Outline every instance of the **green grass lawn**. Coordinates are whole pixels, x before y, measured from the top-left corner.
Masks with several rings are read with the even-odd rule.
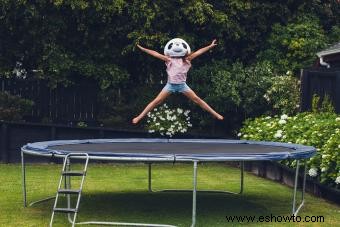
[[[90,164],[84,187],[79,213],[77,221],[95,220],[100,221],[114,221],[171,224],[179,226],[191,226],[192,193],[161,192],[149,193],[147,189],[148,185],[147,166],[143,164]],[[249,215],[253,216],[268,215],[290,215],[291,207],[292,189],[282,184],[256,177],[250,174],[245,174],[245,181],[244,194],[240,195],[199,193],[197,199],[197,226],[207,227],[224,226],[241,226],[245,225],[256,226],[340,226],[340,207],[307,194],[305,206],[300,213],[301,217],[310,216],[324,216],[324,223],[258,223],[238,222],[228,223],[225,215]],[[22,199],[21,172],[21,164],[0,164],[0,226],[48,226],[53,200],[30,207],[24,209]],[[29,202],[53,195],[55,195],[61,169],[61,165],[53,164],[28,164],[27,169],[27,176],[28,198]],[[199,164],[198,173],[198,189],[216,189],[221,190],[225,189],[237,191],[239,187],[239,170],[222,164]],[[153,177],[152,182],[155,190],[166,188],[175,188],[188,189],[192,188],[192,165],[187,164],[165,165],[153,165]],[[58,214],[55,218],[55,226],[69,226],[65,214]]]

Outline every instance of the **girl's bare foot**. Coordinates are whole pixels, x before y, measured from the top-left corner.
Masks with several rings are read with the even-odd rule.
[[[133,124],[137,124],[141,119],[138,117],[134,117],[136,118],[133,118],[132,122]]]

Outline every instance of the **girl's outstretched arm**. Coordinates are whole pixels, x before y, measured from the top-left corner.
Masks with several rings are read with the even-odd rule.
[[[211,44],[196,51],[192,53],[187,57],[185,58],[190,61],[206,52],[211,49],[217,45],[216,43],[216,39],[214,39]]]
[[[161,60],[165,61],[169,61],[170,59],[170,58],[157,52],[153,50],[148,49],[143,47],[138,44],[137,43],[137,47],[148,54],[149,54]]]

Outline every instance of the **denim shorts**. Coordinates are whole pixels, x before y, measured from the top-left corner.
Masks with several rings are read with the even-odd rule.
[[[183,93],[191,89],[190,88],[186,83],[177,84],[167,83],[163,89],[164,90],[165,90],[171,93],[175,93],[178,92]]]

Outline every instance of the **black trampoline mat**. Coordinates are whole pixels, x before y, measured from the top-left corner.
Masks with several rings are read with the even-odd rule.
[[[105,152],[112,153],[128,153],[151,154],[209,154],[213,153],[218,154],[218,153],[225,154],[260,154],[271,153],[292,152],[296,149],[282,146],[274,146],[262,144],[250,144],[218,143],[205,143],[179,142],[164,143],[166,142],[147,142],[149,143],[141,142],[117,142],[111,143],[94,143],[72,144],[49,146],[48,149],[67,152],[80,152],[101,153]]]

